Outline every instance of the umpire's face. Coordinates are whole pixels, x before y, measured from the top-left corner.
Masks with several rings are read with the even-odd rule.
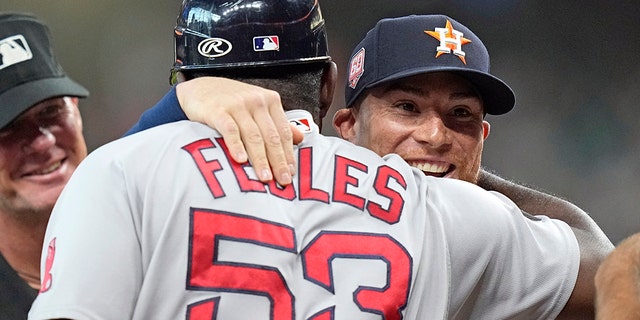
[[[479,171],[484,140],[488,137],[490,129],[489,123],[483,120],[484,113],[481,98],[468,81],[452,73],[440,72],[413,76],[372,88],[365,92],[363,98],[352,108],[339,110],[334,117],[334,127],[342,137],[354,143],[368,148],[381,155],[397,153],[411,165],[421,170],[427,175],[454,178],[476,183]]]
[[[33,106],[0,130],[0,190],[0,211],[16,214],[49,214],[61,191],[78,165],[88,154],[82,131],[82,122],[78,108],[78,98],[58,97],[43,101]]]

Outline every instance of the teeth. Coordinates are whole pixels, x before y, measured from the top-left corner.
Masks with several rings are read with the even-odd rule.
[[[425,163],[411,163],[410,165],[419,169],[424,172],[433,173],[442,173],[446,172],[449,168],[449,164],[441,163],[437,164]]]
[[[61,166],[61,162],[56,162],[49,167],[44,169],[44,170],[34,172],[33,174],[36,175],[41,175],[50,173],[54,171],[60,167]]]

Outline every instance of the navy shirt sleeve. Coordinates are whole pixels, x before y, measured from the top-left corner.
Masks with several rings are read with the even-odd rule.
[[[154,106],[143,113],[137,123],[124,134],[124,137],[159,125],[184,120],[188,120],[187,116],[181,108],[177,98],[175,86],[173,86],[169,92]]]

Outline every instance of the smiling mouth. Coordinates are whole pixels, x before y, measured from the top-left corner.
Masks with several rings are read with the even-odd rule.
[[[61,167],[62,164],[64,160],[62,160],[57,162],[56,162],[51,165],[48,167],[41,170],[31,172],[27,174],[24,175],[27,176],[45,175],[55,171],[56,170]]]
[[[410,166],[414,167],[422,171],[425,175],[439,177],[445,177],[448,173],[452,172],[455,166],[447,163],[442,162],[436,163],[414,162],[409,162]]]

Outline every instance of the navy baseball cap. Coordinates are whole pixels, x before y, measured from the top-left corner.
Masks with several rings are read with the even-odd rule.
[[[23,112],[43,100],[60,96],[87,97],[89,93],[87,89],[70,79],[65,73],[54,56],[48,27],[31,15],[22,13],[0,13],[0,128],[4,127]]]
[[[471,30],[448,16],[442,15],[411,15],[402,17],[382,19],[376,25],[355,48],[351,56],[345,89],[345,98],[346,106],[351,106],[365,89],[410,76],[433,72],[453,72],[465,78],[473,84],[481,95],[484,103],[484,111],[489,114],[498,115],[506,113],[515,106],[515,95],[508,85],[498,78],[490,74],[490,61],[488,51],[482,42]]]

